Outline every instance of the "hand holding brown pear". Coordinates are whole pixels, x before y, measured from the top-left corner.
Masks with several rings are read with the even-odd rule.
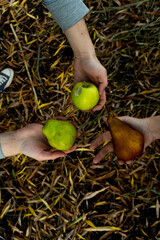
[[[118,119],[119,118],[109,116],[108,120],[108,124],[109,128],[112,138],[113,144],[113,148],[116,155],[119,160],[128,161],[133,159],[141,155],[143,151],[144,145],[144,138],[142,134],[136,130],[132,128],[126,123]]]

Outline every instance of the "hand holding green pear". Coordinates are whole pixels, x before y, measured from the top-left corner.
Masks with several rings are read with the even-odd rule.
[[[68,121],[59,120],[53,119],[49,119],[46,123],[42,130],[48,141],[50,145],[58,150],[65,151],[72,148],[73,145],[76,139],[77,133],[76,129],[74,125]]]

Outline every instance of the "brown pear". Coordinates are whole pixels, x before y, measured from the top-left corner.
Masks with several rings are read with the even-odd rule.
[[[117,156],[118,159],[121,160],[126,161],[131,160],[141,155],[143,151],[144,145],[144,138],[142,134],[138,131],[132,128],[126,123],[122,121],[115,117],[111,117],[111,115],[108,119],[108,124],[111,135],[112,136],[113,146],[114,151]]]

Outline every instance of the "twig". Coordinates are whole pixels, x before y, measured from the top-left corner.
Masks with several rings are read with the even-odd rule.
[[[16,33],[12,24],[11,22],[10,26],[13,33],[16,41],[18,42],[19,48],[22,53],[22,55],[25,66],[28,76],[29,79],[31,83],[32,88],[35,98],[37,105],[38,106],[39,106],[37,94],[35,88],[34,88],[32,79],[30,74],[26,60],[25,61],[23,50],[18,37]],[[42,116],[42,112],[40,108],[39,111]]]
[[[43,82],[40,75],[39,70],[40,54],[40,50],[42,45],[43,47],[44,43],[42,43],[38,45],[38,49],[37,58],[37,67],[36,68],[37,72],[37,76],[42,85],[43,88],[46,93],[47,91],[48,90],[44,87]]]
[[[126,8],[136,6],[137,7],[142,4],[149,1],[150,0],[145,0],[141,1],[125,5],[116,7],[106,7],[104,11],[91,11],[91,13],[101,13],[113,11],[117,10],[121,10]]]

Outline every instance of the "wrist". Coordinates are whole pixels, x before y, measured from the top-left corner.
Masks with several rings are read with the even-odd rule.
[[[76,60],[80,62],[85,65],[89,60],[93,60],[93,59],[97,61],[98,61],[96,54],[86,54],[88,53],[84,54],[86,53],[83,54],[74,56],[74,60]]]
[[[96,58],[97,58],[95,51],[91,52],[93,51],[87,51],[89,52],[82,50],[84,51],[75,51],[74,54],[74,58],[81,60],[85,60],[91,58],[91,59]]]
[[[88,30],[85,23],[84,19],[81,19],[80,21],[75,24],[75,25],[68,29],[64,32],[70,44],[76,58],[85,58],[92,57],[96,55],[94,46],[89,35]]]
[[[5,132],[0,134],[0,143],[3,155],[6,157],[12,156],[16,155],[20,153],[20,149],[19,144],[17,140],[16,133],[16,131],[11,131],[13,132]]]
[[[153,116],[155,117],[151,117],[147,118],[147,122],[148,130],[152,135],[154,141],[155,140],[160,139],[160,116]]]

